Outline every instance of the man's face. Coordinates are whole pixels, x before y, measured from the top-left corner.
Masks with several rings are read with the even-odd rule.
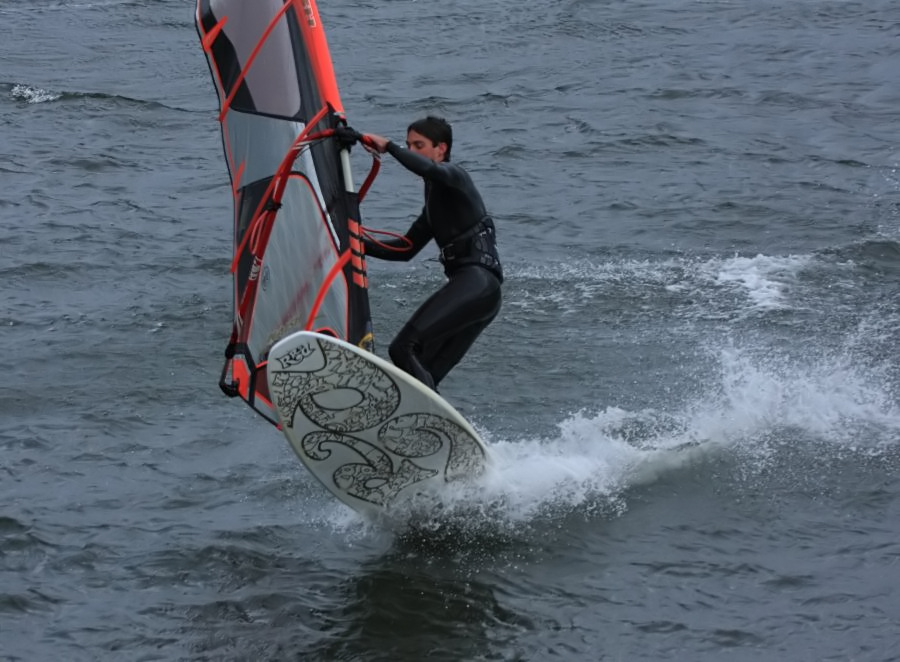
[[[447,146],[446,143],[441,143],[435,144],[428,138],[415,131],[409,131],[407,135],[406,144],[409,149],[436,162],[443,162]]]

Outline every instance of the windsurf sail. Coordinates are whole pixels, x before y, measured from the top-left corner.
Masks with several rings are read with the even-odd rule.
[[[234,323],[219,384],[228,395],[239,396],[275,425],[278,419],[267,389],[266,366],[269,349],[280,339],[298,330],[319,331],[371,350],[373,340],[358,203],[378,169],[377,159],[360,192],[354,192],[348,149],[335,130],[346,124],[332,63],[318,10],[313,0],[197,0],[195,22],[218,95],[222,138],[233,197],[234,256],[231,267],[233,275]]]

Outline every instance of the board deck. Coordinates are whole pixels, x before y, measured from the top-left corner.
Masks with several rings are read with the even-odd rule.
[[[302,330],[281,340],[269,352],[267,376],[270,395],[278,413],[281,429],[304,465],[342,502],[362,513],[377,514],[420,493],[442,490],[451,481],[474,478],[483,472],[489,459],[488,450],[470,424],[445,400],[411,376],[372,353],[330,336]]]

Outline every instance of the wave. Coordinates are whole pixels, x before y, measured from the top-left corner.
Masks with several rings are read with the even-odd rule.
[[[127,106],[132,105],[144,109],[162,109],[189,112],[193,112],[184,108],[164,104],[157,101],[145,100],[126,96],[96,92],[81,92],[50,90],[34,85],[19,83],[0,83],[0,89],[5,89],[12,100],[29,104],[38,104],[79,100],[87,100],[112,101]]]
[[[614,406],[574,413],[558,423],[557,434],[543,438],[499,439],[482,429],[494,459],[486,475],[477,484],[451,486],[445,493],[396,510],[382,522],[406,537],[441,547],[451,542],[461,549],[491,549],[527,534],[533,527],[574,513],[581,517],[616,518],[627,510],[633,489],[699,466],[720,474],[710,466],[723,462],[737,468],[742,476],[765,471],[803,473],[798,464],[819,462],[824,455],[848,462],[871,457],[893,462],[900,446],[900,405],[896,385],[876,371],[857,365],[851,352],[818,362],[799,363],[786,357],[759,358],[753,353],[730,348],[719,351],[718,377],[711,375],[708,389],[678,411],[668,412],[662,402],[659,408],[629,411]],[[332,511],[333,525],[350,528],[359,524],[358,518],[342,517]],[[778,460],[784,447],[794,454],[795,466],[782,467]]]
[[[900,242],[886,237],[878,237],[842,247],[805,254],[774,255],[690,256],[602,261],[586,259],[541,264],[511,265],[510,287],[521,281],[526,291],[520,302],[511,304],[536,310],[548,304],[560,305],[563,314],[577,314],[600,296],[635,297],[643,299],[666,293],[680,299],[700,317],[744,315],[750,312],[783,311],[800,311],[834,305],[856,307],[862,301],[878,297],[880,289],[889,288],[896,271],[896,259],[900,252]],[[671,304],[670,310],[678,312]]]
[[[550,404],[544,418],[562,416],[555,433],[538,438],[502,437],[481,429],[497,461],[478,485],[455,487],[446,497],[398,513],[399,529],[426,530],[430,539],[500,540],[561,516],[616,517],[628,508],[630,491],[676,472],[723,462],[743,475],[775,470],[787,451],[808,464],[823,456],[852,462],[881,457],[892,461],[900,446],[900,371],[892,360],[900,339],[900,315],[889,285],[878,293],[864,283],[885,255],[899,250],[893,241],[862,241],[837,251],[781,256],[766,255],[598,262],[592,261],[516,266],[509,280],[506,308],[519,310],[508,315],[531,325],[553,324],[559,338],[572,326],[582,350],[571,350],[570,380],[580,382],[593,379],[584,355],[586,316],[595,319],[600,301],[613,300],[602,324],[621,323],[633,309],[644,309],[646,316],[618,333],[638,335],[645,332],[682,338],[689,348],[682,361],[673,361],[667,384],[640,392],[649,407],[629,409],[602,403],[566,415]],[[525,326],[519,335],[532,342]]]
[[[89,2],[65,0],[32,0],[27,6],[11,7],[4,7],[3,11],[8,13],[12,12],[29,15],[39,14],[46,11],[61,11],[103,9],[125,5],[142,6],[140,0],[96,0]]]
[[[22,84],[11,85],[10,94],[13,99],[33,104],[49,102],[55,101],[63,97],[63,93],[51,91],[40,88]]]

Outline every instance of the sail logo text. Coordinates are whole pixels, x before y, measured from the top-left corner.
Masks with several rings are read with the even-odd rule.
[[[306,16],[309,28],[316,28],[316,21],[315,16],[310,0],[303,0],[303,6]]]

